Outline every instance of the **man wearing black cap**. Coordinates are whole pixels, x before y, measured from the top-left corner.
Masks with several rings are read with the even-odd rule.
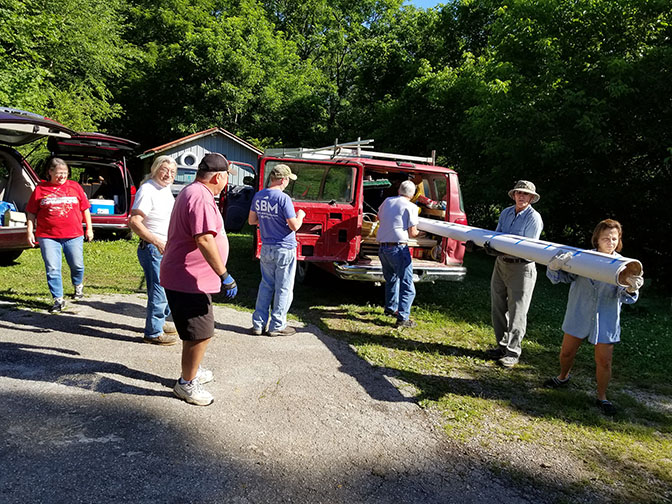
[[[491,280],[491,310],[492,322],[497,344],[495,354],[500,365],[506,368],[512,368],[518,363],[522,349],[522,341],[526,331],[527,315],[536,281],[537,275],[535,263],[530,261],[506,255],[502,255],[495,252],[497,256]],[[522,236],[539,240],[543,227],[542,217],[532,207],[540,198],[533,183],[520,179],[508,193],[509,197],[515,201],[515,205],[508,207],[501,212],[496,232]],[[486,251],[490,248],[487,241],[485,245]]]
[[[230,164],[222,154],[211,153],[204,156],[198,168],[195,181],[183,189],[176,199],[169,225],[166,247],[161,265],[160,276],[179,336],[183,343],[180,377],[173,389],[175,395],[191,404],[206,406],[212,403],[215,398],[201,386],[213,379],[213,372],[200,366],[210,339],[214,334],[214,318],[211,295],[223,289],[228,298],[233,298],[237,293],[236,283],[226,268],[229,246],[222,218],[214,199],[227,185]]]

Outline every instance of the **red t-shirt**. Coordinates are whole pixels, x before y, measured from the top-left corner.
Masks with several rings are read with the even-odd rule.
[[[39,238],[66,239],[78,237],[84,234],[82,225],[83,219],[83,212],[91,207],[86,195],[80,185],[76,181],[68,180],[63,184],[59,185],[44,181],[39,183],[31,195],[25,210],[36,215],[36,225],[35,236]]]
[[[228,258],[229,246],[221,214],[218,209],[212,193],[204,184],[196,181],[182,189],[176,199],[170,219],[166,246],[160,269],[160,284],[165,288],[176,291],[190,293],[219,293],[221,288],[221,280],[204,258],[196,244],[195,236],[210,232],[214,237],[222,261],[225,265]]]

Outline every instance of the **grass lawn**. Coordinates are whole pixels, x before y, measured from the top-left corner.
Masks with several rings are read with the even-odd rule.
[[[556,391],[540,388],[541,381],[558,373],[557,355],[562,337],[561,327],[568,287],[550,285],[541,266],[530,313],[521,362],[514,370],[503,370],[487,359],[485,351],[495,343],[489,320],[489,282],[493,258],[473,253],[467,257],[468,277],[463,283],[419,284],[412,317],[418,322],[418,328],[398,330],[382,312],[383,289],[373,285],[340,281],[321,273],[296,288],[291,316],[316,325],[328,335],[347,341],[361,357],[384,372],[406,395],[411,394],[443,428],[448,442],[459,444],[497,472],[556,493],[558,502],[587,501],[593,494],[611,502],[672,502],[672,384],[670,374],[672,355],[672,316],[669,297],[644,288],[637,304],[623,307],[622,342],[615,349],[614,378],[609,391],[620,412],[612,419],[603,417],[594,406],[594,365],[591,345],[581,348],[574,369],[571,388]],[[136,260],[136,240],[85,243],[85,293],[134,293],[143,289],[142,271]],[[43,310],[51,305],[39,250],[26,250],[13,266],[0,268],[0,299]],[[229,267],[239,286],[239,295],[231,305],[251,312],[259,280],[258,263],[251,258],[251,234],[230,234],[231,252]]]

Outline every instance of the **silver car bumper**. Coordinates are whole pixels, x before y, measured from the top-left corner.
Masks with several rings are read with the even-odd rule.
[[[445,281],[462,281],[466,275],[467,267],[459,266],[414,266],[414,272],[413,279],[415,283],[426,282],[433,282],[438,280]],[[374,265],[342,263],[334,262],[334,273],[340,278],[346,280],[350,280],[376,282],[385,282],[381,265]]]

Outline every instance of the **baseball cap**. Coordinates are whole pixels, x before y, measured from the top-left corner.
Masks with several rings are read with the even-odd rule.
[[[198,171],[209,172],[218,172],[222,171],[231,172],[231,165],[225,156],[219,153],[209,153],[204,156],[201,161],[198,167]]]
[[[293,174],[289,166],[285,164],[279,164],[272,168],[271,174],[271,178],[276,179],[288,178],[292,180],[296,180],[298,175]]]

